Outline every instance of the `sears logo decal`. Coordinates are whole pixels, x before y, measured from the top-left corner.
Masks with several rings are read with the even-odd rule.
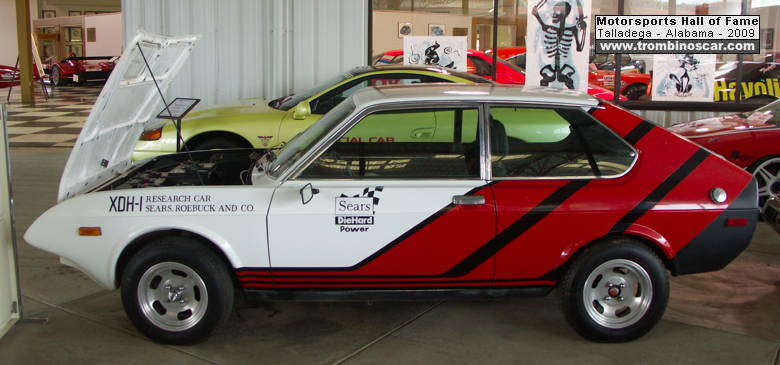
[[[383,189],[382,185],[373,189],[365,188],[362,193],[352,196],[348,196],[344,194],[335,198],[335,223],[339,228],[339,232],[365,232],[369,230],[370,226],[374,224],[375,218],[375,208],[379,203],[379,197],[375,196],[377,192],[381,192]]]

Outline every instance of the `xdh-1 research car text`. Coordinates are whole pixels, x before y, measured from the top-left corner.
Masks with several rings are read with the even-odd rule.
[[[231,311],[235,290],[272,299],[341,298],[385,298],[546,293],[558,286],[566,318],[580,334],[595,341],[627,341],[647,333],[663,314],[669,294],[668,270],[674,275],[719,270],[737,256],[750,242],[758,216],[756,184],[744,170],[684,139],[615,106],[576,92],[491,85],[426,85],[365,88],[353,94],[282,148],[259,159],[249,150],[206,151],[162,156],[136,165],[129,164],[134,144],[156,107],[153,96],[157,92],[146,71],[135,68],[143,48],[154,70],[160,70],[160,85],[164,91],[194,41],[141,35],[120,60],[74,148],[60,184],[60,203],[37,219],[24,236],[30,244],[61,256],[63,262],[78,268],[108,288],[120,288],[128,317],[143,333],[160,342],[184,344],[201,340],[224,322]],[[354,140],[353,136],[382,136],[400,126],[408,129],[408,139],[391,141]]]

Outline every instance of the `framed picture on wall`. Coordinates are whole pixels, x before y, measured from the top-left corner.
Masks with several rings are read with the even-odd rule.
[[[399,22],[398,25],[398,38],[404,38],[402,37],[407,36],[411,35],[412,31],[412,23],[410,22]]]
[[[56,16],[56,11],[54,10],[41,10],[41,18],[47,19],[48,18],[55,18]]]
[[[80,11],[75,11],[72,10],[68,11],[68,16],[78,16],[82,15],[82,12]]]
[[[446,35],[445,29],[445,25],[435,24],[429,24],[429,36],[442,36]]]
[[[68,40],[72,42],[75,42],[82,41],[82,29],[79,27],[68,27]]]
[[[98,14],[98,12],[94,11],[84,11],[83,15],[91,15]]]
[[[72,55],[76,57],[83,57],[83,49],[82,45],[67,45],[66,48],[67,56],[71,56]]]

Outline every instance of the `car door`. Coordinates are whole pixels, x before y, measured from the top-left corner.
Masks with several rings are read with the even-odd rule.
[[[441,287],[490,285],[493,273],[493,259],[488,259],[467,272],[457,270],[464,260],[494,235],[496,221],[492,195],[482,176],[482,156],[479,140],[479,110],[477,106],[446,106],[415,109],[415,105],[405,105],[399,109],[375,111],[357,120],[346,134],[364,134],[385,135],[399,132],[393,120],[421,121],[427,123],[420,115],[439,115],[439,123],[453,124],[446,128],[449,138],[400,141],[348,142],[340,135],[332,135],[330,145],[322,149],[317,157],[276,189],[268,214],[269,248],[274,283],[279,287]],[[412,131],[416,126],[411,123],[406,126]]]
[[[578,247],[608,234],[617,221],[647,194],[636,187],[637,183],[623,177],[635,162],[638,154],[630,145],[580,108],[512,105],[493,105],[489,111],[492,189],[495,196],[498,215],[497,239],[492,242],[490,254],[496,254],[496,281],[501,283],[550,284],[553,280],[550,274]]]

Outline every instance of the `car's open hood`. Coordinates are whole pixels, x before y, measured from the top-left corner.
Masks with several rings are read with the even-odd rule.
[[[164,107],[156,86],[144,62],[144,55],[162,92],[166,91],[172,80],[188,57],[198,36],[167,37],[143,32],[139,32],[137,36],[129,43],[98,97],[70,155],[60,182],[58,202],[86,191],[130,167],[132,151],[146,124],[154,121],[156,116]]]

